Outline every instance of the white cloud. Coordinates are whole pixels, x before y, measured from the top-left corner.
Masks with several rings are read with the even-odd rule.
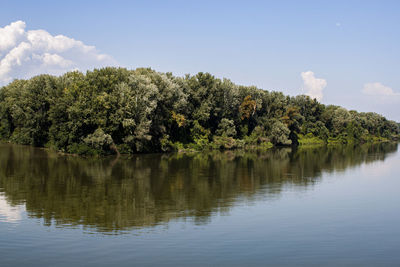
[[[21,21],[17,21],[8,25],[3,28],[0,28],[0,56],[2,56],[2,52],[10,48],[15,46],[18,41],[23,37],[24,33],[25,23]]]
[[[321,101],[323,97],[323,90],[327,85],[327,83],[325,79],[317,78],[315,77],[313,72],[311,71],[306,71],[308,72],[303,72],[302,71],[301,76],[303,80],[305,90],[306,88],[306,93],[304,93],[314,99],[315,98],[319,101]]]
[[[4,85],[16,78],[28,78],[35,75],[46,73],[57,75],[72,70],[82,70],[82,71],[96,67],[100,67],[110,65],[114,65],[115,61],[109,56],[105,54],[101,54],[94,46],[89,46],[80,41],[61,35],[54,36],[44,30],[25,30],[26,26],[25,22],[21,21],[16,21],[0,29],[0,85]]]
[[[369,83],[365,84],[362,91],[363,93],[368,95],[383,96],[400,96],[400,93],[393,91],[393,89],[382,84],[378,82],[374,82],[376,83]]]

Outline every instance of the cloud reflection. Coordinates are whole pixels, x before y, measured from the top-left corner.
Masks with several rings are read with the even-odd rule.
[[[21,221],[22,217],[22,215],[25,211],[25,207],[24,205],[20,205],[14,206],[10,205],[7,200],[3,193],[0,193],[0,222],[4,222],[15,223]]]

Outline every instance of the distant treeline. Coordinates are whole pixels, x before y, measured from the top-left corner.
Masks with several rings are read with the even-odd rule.
[[[208,73],[199,73],[193,76],[176,77],[169,73],[160,73],[150,69],[103,68],[90,71],[85,74],[77,71],[67,73],[59,77],[44,75],[37,76],[27,80],[16,80],[0,89],[0,138],[11,142],[51,148],[67,153],[92,154],[129,153],[167,151],[186,149],[199,150],[211,148],[268,147],[275,145],[289,145],[323,143],[343,143],[366,142],[397,139],[399,135],[399,124],[375,113],[361,113],[331,105],[326,106],[311,98],[303,95],[291,97],[279,92],[261,90],[253,86],[243,86],[237,85],[226,79],[218,79]]]

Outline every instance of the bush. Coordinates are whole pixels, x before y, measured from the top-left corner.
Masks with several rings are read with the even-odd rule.
[[[226,136],[214,136],[212,146],[212,148],[217,149],[233,149],[237,147],[236,141],[234,138]]]
[[[94,149],[86,144],[82,143],[79,144],[75,143],[68,146],[68,153],[74,154],[91,156],[100,155],[102,154],[102,151],[97,151],[99,150]]]
[[[235,137],[237,133],[235,127],[234,122],[235,121],[224,118],[223,118],[219,124],[218,126],[218,130],[216,132],[217,135],[220,136]]]
[[[289,138],[290,131],[286,125],[279,121],[276,121],[272,126],[271,132],[270,135],[271,142],[275,145],[290,145],[292,142]]]
[[[103,153],[109,153],[111,150],[111,145],[114,143],[112,137],[108,134],[104,133],[104,131],[100,128],[98,128],[94,133],[89,135],[85,138],[83,140],[84,143],[91,148],[97,151],[99,151]]]

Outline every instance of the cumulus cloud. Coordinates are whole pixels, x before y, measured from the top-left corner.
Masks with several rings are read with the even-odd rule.
[[[94,46],[89,46],[80,41],[61,35],[54,36],[44,30],[31,30],[25,31],[26,23],[22,21],[16,21],[0,29],[0,85],[4,85],[16,78],[28,78],[38,74],[47,73],[57,75],[70,70],[85,70],[96,67],[100,67],[108,65],[114,65],[115,61],[109,56],[105,54],[101,54]]]
[[[302,72],[301,75],[304,84],[304,88],[307,92],[305,94],[309,96],[314,99],[314,98],[318,100],[319,101],[321,101],[323,97],[323,90],[327,85],[326,79],[316,78],[313,72],[312,71],[308,71],[306,72]]]
[[[385,86],[382,84],[378,82],[374,82],[376,83],[366,83],[363,88],[362,92],[367,95],[384,96],[400,96],[400,93],[394,91],[392,88]]]

